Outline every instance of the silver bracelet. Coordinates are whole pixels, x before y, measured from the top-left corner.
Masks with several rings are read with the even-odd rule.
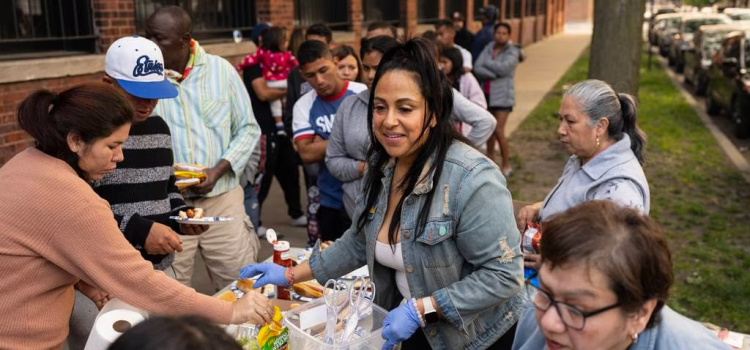
[[[423,315],[420,314],[419,309],[417,305],[417,302],[415,298],[412,298],[411,301],[418,317],[418,320],[421,328],[424,328],[426,325]]]

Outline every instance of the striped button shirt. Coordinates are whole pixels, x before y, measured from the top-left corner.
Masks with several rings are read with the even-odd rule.
[[[168,124],[171,130],[176,163],[199,164],[213,168],[222,158],[230,162],[232,170],[218,180],[213,190],[205,196],[210,197],[220,195],[236,187],[240,176],[253,150],[259,141],[261,132],[253,114],[248,93],[235,68],[227,61],[221,57],[206,53],[202,47],[197,46],[194,66],[188,76],[180,83],[170,78],[170,82],[178,89],[179,94],[177,98],[160,100],[153,114],[162,116]]]

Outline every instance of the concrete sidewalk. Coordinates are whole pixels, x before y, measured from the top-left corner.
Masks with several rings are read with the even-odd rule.
[[[506,134],[511,135],[536,107],[589,45],[591,35],[590,29],[576,27],[569,30],[566,26],[566,33],[535,43],[524,48],[527,57],[525,61],[517,66],[515,82],[516,94],[516,104],[506,126]]]

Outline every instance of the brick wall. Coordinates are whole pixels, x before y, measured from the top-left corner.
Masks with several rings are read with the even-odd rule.
[[[511,40],[515,43],[519,43],[521,42],[520,38],[521,32],[521,23],[520,19],[514,18],[512,19],[508,19],[504,22],[507,22],[511,27],[511,36],[510,34]]]
[[[475,30],[474,25],[476,19],[474,17],[474,2],[477,1],[481,1],[479,0],[466,0],[464,8],[462,10],[465,20],[465,24],[468,30],[473,31],[471,30]]]
[[[98,52],[105,53],[110,44],[121,37],[137,33],[136,31],[134,0],[93,0],[93,9],[95,25],[100,34],[98,45]]]
[[[545,30],[546,16],[544,15],[540,15],[537,17],[536,24],[535,37],[535,41],[541,41],[545,36]]]
[[[68,77],[0,85],[0,166],[4,164],[9,160],[17,153],[25,149],[32,144],[31,138],[24,132],[19,129],[17,122],[16,111],[21,101],[33,92],[39,89],[47,89],[55,91],[61,91],[86,82],[96,81],[101,79],[101,73],[96,73],[87,75],[74,77]]]
[[[535,41],[535,30],[537,17],[533,16],[529,16],[524,18],[521,28],[521,33],[520,33],[522,37],[519,41],[523,46],[531,44]]]
[[[566,18],[566,22],[590,22],[593,17],[593,0],[568,0],[567,5]]]
[[[89,74],[48,79],[41,79],[29,81],[0,84],[0,167],[15,155],[33,144],[33,140],[23,131],[18,126],[16,112],[19,105],[26,97],[36,90],[43,89],[59,92],[83,83],[99,81],[103,75],[103,71]],[[242,59],[242,55],[235,56],[225,56],[234,66]],[[102,61],[105,58],[101,56]]]
[[[354,35],[352,46],[357,54],[360,49],[360,41],[362,36],[364,15],[363,10],[363,0],[349,0],[349,15],[351,19],[351,29]]]
[[[404,36],[407,38],[417,35],[418,19],[418,0],[400,0],[401,4],[401,22],[404,29]]]
[[[264,22],[270,22],[275,26],[284,26],[290,34],[293,29],[294,15],[294,0],[256,0],[256,11],[259,21]]]

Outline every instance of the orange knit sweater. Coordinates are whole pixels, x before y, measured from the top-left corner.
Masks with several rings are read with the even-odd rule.
[[[79,279],[101,288],[130,304],[156,314],[200,314],[218,323],[229,324],[232,313],[232,304],[200,294],[157,271],[131,246],[120,231],[107,202],[102,199],[64,162],[32,148],[17,155],[0,169],[0,318],[0,349],[61,349],[68,332],[68,323],[74,300],[74,285]]]

